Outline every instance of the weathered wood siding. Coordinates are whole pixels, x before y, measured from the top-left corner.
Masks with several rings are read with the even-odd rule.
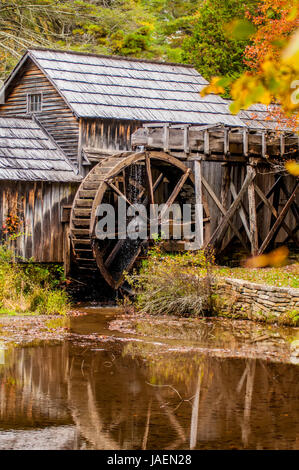
[[[79,124],[75,116],[62,98],[41,70],[29,59],[28,59],[22,70],[13,81],[7,91],[4,104],[0,106],[0,114],[7,116],[11,115],[18,116],[28,115],[27,110],[27,94],[36,93],[42,93],[42,111],[35,114],[39,121],[63,150],[73,163],[77,164],[79,127]]]
[[[14,251],[16,255],[26,259],[32,258],[37,262],[63,262],[64,227],[61,221],[61,210],[62,206],[71,204],[77,188],[77,184],[71,183],[53,183],[37,182],[33,183],[23,182],[12,182],[0,181],[0,235],[5,236],[3,232],[3,226],[9,213],[17,215],[20,219],[20,225],[18,231],[21,234],[11,243],[11,247]]]
[[[131,135],[143,124],[139,121],[122,120],[112,119],[84,119],[82,122],[80,132],[80,141],[82,148],[87,147],[111,150],[131,150]]]

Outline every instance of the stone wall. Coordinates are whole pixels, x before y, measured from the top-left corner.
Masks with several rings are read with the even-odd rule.
[[[216,281],[214,285],[214,296],[216,307],[222,310],[224,314],[240,318],[246,318],[264,321],[277,322],[292,325],[299,325],[299,288],[289,288],[272,286],[254,283],[240,279],[223,278]]]

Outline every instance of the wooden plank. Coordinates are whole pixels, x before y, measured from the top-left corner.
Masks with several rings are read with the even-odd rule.
[[[70,220],[71,208],[73,207],[70,205],[65,205],[61,207],[61,216],[60,220],[62,223],[67,222],[71,221]]]
[[[159,221],[160,221],[167,210],[174,202],[179,193],[188,177],[192,169],[188,168],[187,169],[178,182],[175,187],[172,193],[166,202],[164,207],[159,216]]]
[[[294,217],[295,216],[297,224],[299,221],[299,210],[297,204],[293,201],[291,205],[291,209],[293,213]],[[282,177],[281,179],[281,187],[283,191],[287,198],[290,198],[290,194]]]
[[[270,230],[267,236],[258,251],[258,254],[262,254],[267,247],[273,237],[277,231],[288,212],[296,196],[297,191],[299,182],[297,180],[297,182],[293,191],[290,197],[273,225]]]
[[[164,143],[163,148],[164,152],[166,152],[166,154],[169,150],[169,124],[165,124],[164,127],[164,132],[163,139]]]
[[[239,211],[239,214],[244,227],[246,233],[250,242],[251,242],[251,236],[247,221],[245,212],[241,204]],[[230,190],[234,200],[237,198],[237,192],[234,184],[231,180],[230,185]]]
[[[226,209],[221,204],[213,190],[209,184],[202,175],[202,183],[214,202],[225,217],[227,213]],[[239,231],[232,222],[228,218],[228,222],[233,231],[240,241],[243,247],[247,250],[247,246],[245,241]],[[205,245],[207,245],[211,242],[211,238],[213,237],[210,237],[205,240]]]
[[[209,155],[210,153],[210,138],[209,131],[208,129],[204,131],[204,148],[203,152],[205,155]]]
[[[224,229],[236,211],[241,201],[241,200],[248,188],[248,187],[253,180],[255,176],[256,175],[250,174],[252,175],[247,175],[239,193],[237,197],[232,204],[224,216],[222,220],[215,230],[210,239],[208,243],[211,244],[218,238],[220,237]],[[238,231],[235,226],[234,228],[234,232],[236,229],[237,233]],[[204,182],[204,177],[202,180],[205,186],[206,186]],[[233,223],[231,226],[234,227]]]
[[[154,195],[153,184],[151,166],[151,162],[148,153],[145,154],[145,159],[147,176],[149,193],[149,200],[150,204],[154,205],[155,201],[154,200]]]
[[[220,197],[221,203],[224,209],[227,210],[229,192],[230,184],[230,177],[231,167],[228,163],[224,163],[226,164],[223,164],[223,171],[221,187],[221,192]]]
[[[243,132],[243,154],[246,158],[248,155],[248,129],[244,129]]]
[[[235,128],[231,132],[231,128],[222,126],[197,126],[193,125],[188,127],[188,147],[190,152],[200,153],[206,155],[213,154],[225,157],[228,153],[234,156],[243,156],[243,158],[249,154],[259,156],[264,155],[263,159],[268,155],[280,156],[281,152],[280,143],[275,133],[263,133],[252,130],[240,128]],[[169,134],[167,141],[167,145],[165,148],[165,127],[154,125],[151,127],[147,127],[147,134],[144,129],[137,130],[132,136],[132,146],[144,146],[150,149],[166,149],[172,152],[180,151],[182,155],[186,155],[186,137],[184,125],[175,126],[171,125],[166,127]],[[290,152],[295,155],[298,144],[295,140],[295,136],[288,136],[286,140],[286,152]]]
[[[277,211],[271,203],[263,193],[261,189],[255,184],[254,183],[255,190],[256,192],[260,198],[272,213],[277,220],[278,217],[278,213]],[[287,233],[290,238],[292,238],[296,245],[298,245],[298,241],[296,236],[293,232],[287,225],[284,221],[283,221],[281,225]]]
[[[282,177],[283,176],[279,176],[269,190],[266,194],[266,198],[269,198],[280,184]],[[257,213],[263,206],[263,202],[260,202],[257,206]]]

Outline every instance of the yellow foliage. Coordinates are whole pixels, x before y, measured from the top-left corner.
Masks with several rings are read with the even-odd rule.
[[[280,266],[284,263],[287,258],[289,251],[287,247],[283,246],[274,250],[267,254],[258,255],[248,259],[245,264],[245,267],[250,268],[259,268],[269,266],[275,267]]]
[[[299,176],[299,163],[298,163],[294,160],[290,160],[285,163],[285,167],[288,172],[293,175],[297,177]]]
[[[206,96],[208,94],[223,94],[225,91],[224,87],[220,85],[219,86],[219,81],[223,79],[220,77],[213,77],[211,80],[210,84],[208,86],[204,87],[200,94],[201,94],[202,97]]]

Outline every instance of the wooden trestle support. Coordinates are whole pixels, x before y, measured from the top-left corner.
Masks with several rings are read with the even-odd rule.
[[[101,160],[87,175],[78,190],[71,210],[70,233],[73,252],[78,268],[90,271],[99,270],[109,285],[116,289],[123,283],[123,272],[131,269],[144,247],[148,247],[148,241],[129,241],[119,237],[116,228],[113,239],[100,240],[96,237],[97,207],[102,203],[117,204],[117,197],[122,198],[128,207],[140,203],[147,206],[154,203],[164,203],[169,208],[172,204],[190,202],[183,196],[191,190],[196,208],[194,218],[198,247],[214,247],[218,253],[227,248],[236,238],[245,250],[253,255],[260,254],[269,249],[279,233],[281,244],[291,240],[298,247],[297,233],[299,222],[299,211],[296,198],[298,194],[298,179],[287,174],[284,167],[284,158],[298,159],[298,136],[246,128],[228,128],[222,125],[206,126],[175,126],[151,124],[137,130],[132,137],[132,146],[135,151],[119,153]],[[179,243],[171,245],[170,250],[175,251],[186,246],[183,240],[179,248]],[[207,169],[210,164],[214,164],[212,177]],[[138,168],[139,176],[131,171]],[[197,207],[204,207],[201,212]]]
[[[203,244],[204,248],[210,245],[217,248],[218,253],[226,248],[233,238],[237,238],[245,250],[253,255],[262,254],[273,242],[282,227],[287,236],[280,243],[285,243],[291,240],[298,246],[297,232],[299,224],[298,193],[298,179],[289,175],[285,169],[284,162],[290,159],[298,160],[298,135],[291,132],[278,132],[274,130],[226,126],[221,124],[202,126],[186,125],[146,124],[132,135],[132,147],[142,146],[147,149],[162,149],[175,157],[194,164],[196,196],[196,201],[200,203],[204,195],[209,203],[209,212],[213,229],[211,235],[206,229]],[[214,179],[209,172],[209,178],[204,176],[203,165],[206,171],[209,164],[213,164],[215,171],[218,171],[219,177]],[[270,211],[271,221],[266,231],[261,225],[265,222],[259,213],[267,215],[265,210]],[[291,210],[293,217],[291,221],[292,227],[285,220]],[[197,231],[203,232],[198,219]],[[229,228],[232,236],[226,237]],[[214,215],[216,208],[218,215]],[[259,227],[258,218],[261,219]]]

